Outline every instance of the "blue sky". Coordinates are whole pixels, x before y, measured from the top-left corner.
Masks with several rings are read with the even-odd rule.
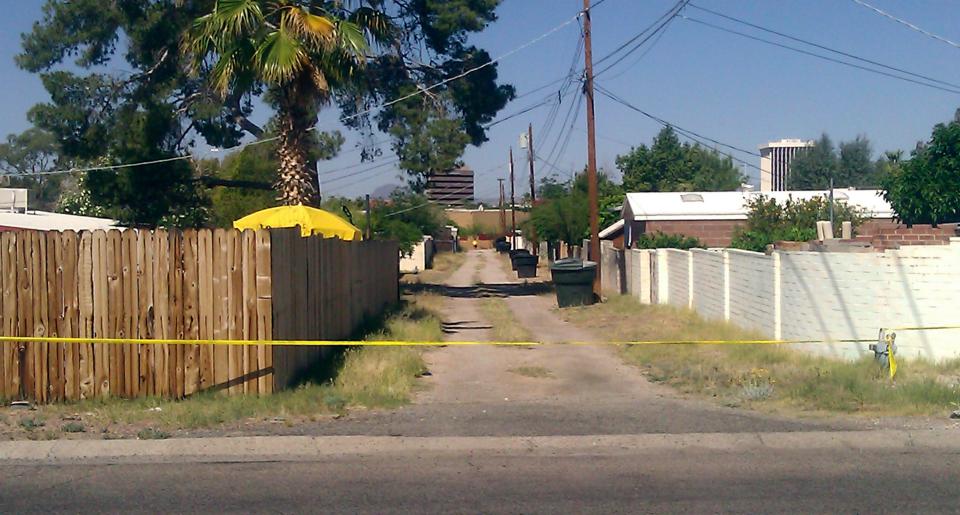
[[[933,124],[950,119],[960,104],[960,96],[830,63],[728,34],[678,18],[653,48],[641,58],[638,52],[598,79],[598,83],[641,108],[684,128],[742,148],[755,150],[761,142],[790,137],[815,138],[825,131],[836,140],[851,139],[861,134],[871,138],[875,153],[895,149],[911,150],[917,141],[927,137]],[[693,3],[824,45],[949,82],[960,83],[960,50],[910,30],[848,0],[786,0],[742,1],[697,0]],[[0,21],[0,73],[4,78],[0,117],[0,135],[27,129],[26,112],[31,106],[48,98],[37,77],[17,69],[12,58],[19,50],[20,37],[40,16],[41,0],[0,0],[9,9]],[[576,15],[581,0],[505,0],[498,11],[499,20],[472,40],[497,57]],[[558,126],[545,142],[537,139],[550,107],[546,106],[493,127],[484,146],[468,149],[464,159],[477,172],[477,188],[480,198],[496,197],[497,177],[504,177],[508,147],[514,146],[519,174],[522,152],[516,148],[519,134],[532,122],[535,140],[543,155],[553,145]],[[502,81],[513,84],[520,95],[567,73],[580,31],[573,23],[548,38],[502,61],[499,68]],[[594,54],[599,59],[665,13],[675,0],[608,0],[594,11]],[[597,100],[598,164],[613,170],[615,157],[629,149],[630,144],[648,143],[661,126],[598,95]],[[874,5],[954,41],[960,40],[960,11],[951,0],[900,1],[869,0]],[[326,194],[359,195],[384,184],[400,182],[398,171],[388,164],[356,176],[335,181],[324,187]],[[582,110],[564,154],[553,160],[563,170],[582,168],[586,153],[585,123]],[[359,153],[351,152],[323,165],[322,174],[340,178],[378,163],[337,171],[357,163]],[[744,31],[756,32],[689,7],[685,15]],[[510,103],[502,114],[508,115],[543,98],[548,89]],[[337,128],[335,112],[321,115],[321,128]],[[741,158],[758,165],[758,158],[736,153]],[[263,109],[254,116],[262,121],[270,115]],[[548,167],[538,163],[539,173],[552,173]],[[524,175],[517,179],[518,190],[527,182]],[[357,138],[348,134],[348,151]],[[561,119],[569,105],[561,105]],[[209,153],[201,143],[198,153]]]

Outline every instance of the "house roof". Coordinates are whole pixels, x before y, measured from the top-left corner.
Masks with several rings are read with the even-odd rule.
[[[799,200],[829,196],[829,190],[816,190],[814,191],[771,191],[761,192],[739,191],[717,192],[669,192],[627,193],[623,211],[625,217],[630,215],[637,221],[676,220],[746,220],[748,210],[746,206],[749,200],[762,196],[775,199],[780,204],[791,198]],[[849,205],[863,208],[871,218],[893,218],[895,214],[890,206],[880,195],[879,190],[834,189],[834,198]]]
[[[115,228],[117,221],[109,219],[64,214],[39,211],[30,211],[25,213],[0,211],[0,229],[8,230],[15,229],[44,230],[91,230]]]
[[[599,238],[604,239],[609,237],[613,237],[623,230],[624,224],[624,220],[621,218],[609,226],[605,228],[599,232]]]

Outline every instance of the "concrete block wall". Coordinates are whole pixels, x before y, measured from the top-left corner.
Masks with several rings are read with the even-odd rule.
[[[691,290],[692,270],[692,259],[691,252],[672,249],[666,249],[661,251],[665,253],[666,259],[667,270],[669,274],[667,290],[668,290],[668,303],[677,307],[692,308],[692,294]]]
[[[690,252],[670,249],[650,251],[629,251],[627,292],[647,302],[689,307],[708,319],[724,320],[771,338],[791,340],[815,339],[833,340],[827,343],[797,344],[801,349],[849,360],[868,354],[867,342],[835,343],[845,339],[876,339],[880,327],[922,327],[960,325],[960,240],[954,237],[950,245],[905,247],[880,253],[776,252],[771,255],[735,250],[712,251],[696,250]],[[900,355],[935,360],[960,357],[960,330],[899,330],[897,338]]]
[[[724,254],[718,251],[695,250],[691,251],[694,291],[692,308],[705,318],[713,320],[725,320],[725,307],[726,275],[724,271]]]
[[[729,320],[746,329],[754,330],[771,337],[779,338],[780,334],[777,314],[779,301],[776,282],[775,257],[759,253],[736,250],[727,250],[729,281],[728,285],[729,293]]]

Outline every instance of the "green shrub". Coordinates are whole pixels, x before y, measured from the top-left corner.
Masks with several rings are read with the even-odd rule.
[[[641,249],[646,249],[669,248],[687,250],[694,248],[705,248],[705,246],[698,238],[687,236],[680,234],[667,234],[657,230],[655,233],[649,233],[643,234],[635,241],[635,247]]]
[[[776,200],[761,195],[748,201],[748,215],[746,227],[737,228],[730,247],[760,252],[764,252],[767,246],[777,241],[808,241],[816,239],[816,222],[830,219],[830,206],[827,198],[819,197],[803,200],[787,199],[781,206]],[[834,222],[838,228],[843,221],[851,221],[855,232],[865,219],[865,211],[861,208],[847,205],[844,201],[834,200]]]

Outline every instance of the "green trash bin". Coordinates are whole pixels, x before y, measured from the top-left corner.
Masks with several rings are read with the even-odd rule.
[[[519,278],[532,278],[537,276],[537,268],[539,260],[539,257],[528,253],[517,253],[513,259],[513,264]]]
[[[569,258],[556,261],[551,267],[551,274],[556,291],[557,301],[560,308],[593,304],[595,300],[593,290],[593,284],[596,272],[596,262],[584,261],[577,259]]]

